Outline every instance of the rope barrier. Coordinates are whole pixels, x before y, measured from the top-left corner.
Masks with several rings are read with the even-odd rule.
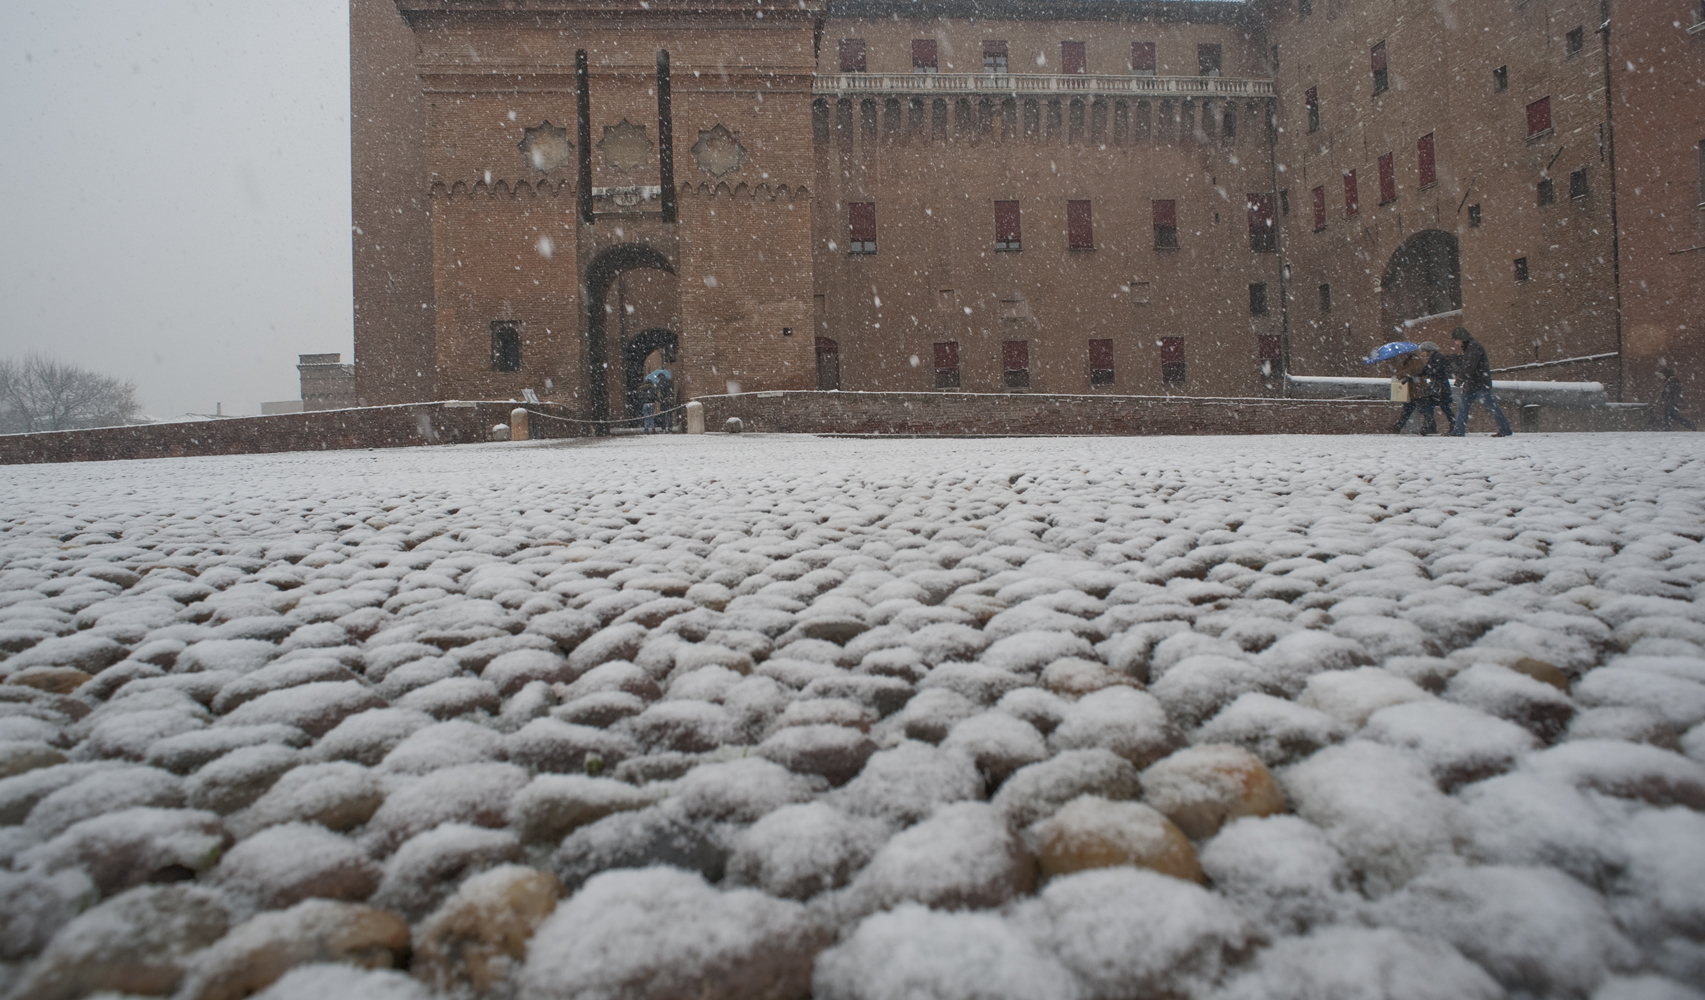
[[[613,419],[595,420],[565,417],[549,414],[523,407],[530,415],[566,423],[585,424],[626,424],[641,421],[645,419],[643,415]],[[687,404],[683,403],[669,409],[652,414],[653,419],[684,409]]]

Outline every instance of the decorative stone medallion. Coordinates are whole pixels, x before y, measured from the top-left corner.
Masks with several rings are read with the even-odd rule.
[[[574,161],[574,146],[567,137],[566,128],[555,126],[546,120],[536,127],[529,127],[524,130],[524,137],[518,147],[530,166],[535,170],[550,171],[569,166]]]
[[[602,140],[597,144],[603,155],[606,166],[618,172],[627,173],[646,164],[652,145],[651,141],[647,138],[643,127],[633,124],[625,117],[618,125],[604,127]]]
[[[695,161],[702,170],[715,177],[720,177],[740,169],[747,152],[736,136],[720,123],[707,130],[700,130],[698,141],[692,148]]]

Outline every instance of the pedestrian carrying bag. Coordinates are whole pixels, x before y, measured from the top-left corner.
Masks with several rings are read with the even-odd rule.
[[[1390,396],[1391,401],[1406,402],[1410,401],[1410,391],[1407,381],[1400,378],[1395,377],[1391,379]]]

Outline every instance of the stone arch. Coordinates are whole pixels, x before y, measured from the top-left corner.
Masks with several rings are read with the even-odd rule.
[[[587,339],[585,355],[585,375],[588,386],[589,418],[603,422],[609,418],[609,388],[605,301],[611,285],[623,271],[640,268],[660,270],[672,275],[676,273],[675,267],[661,252],[641,244],[619,244],[605,249],[593,257],[586,270],[582,288],[587,320]],[[599,434],[608,433],[607,424],[597,424]]]
[[[1461,310],[1463,302],[1458,238],[1450,233],[1435,229],[1421,231],[1406,239],[1393,253],[1384,272],[1381,285],[1381,320],[1384,330],[1391,331],[1407,320]]]

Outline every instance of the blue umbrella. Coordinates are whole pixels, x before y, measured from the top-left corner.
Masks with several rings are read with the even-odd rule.
[[[1370,365],[1419,350],[1419,345],[1413,342],[1402,341],[1388,343],[1378,348],[1364,360],[1364,364]]]
[[[654,384],[663,378],[672,378],[671,373],[665,369],[659,369],[651,372],[645,376],[645,381],[650,382]]]

